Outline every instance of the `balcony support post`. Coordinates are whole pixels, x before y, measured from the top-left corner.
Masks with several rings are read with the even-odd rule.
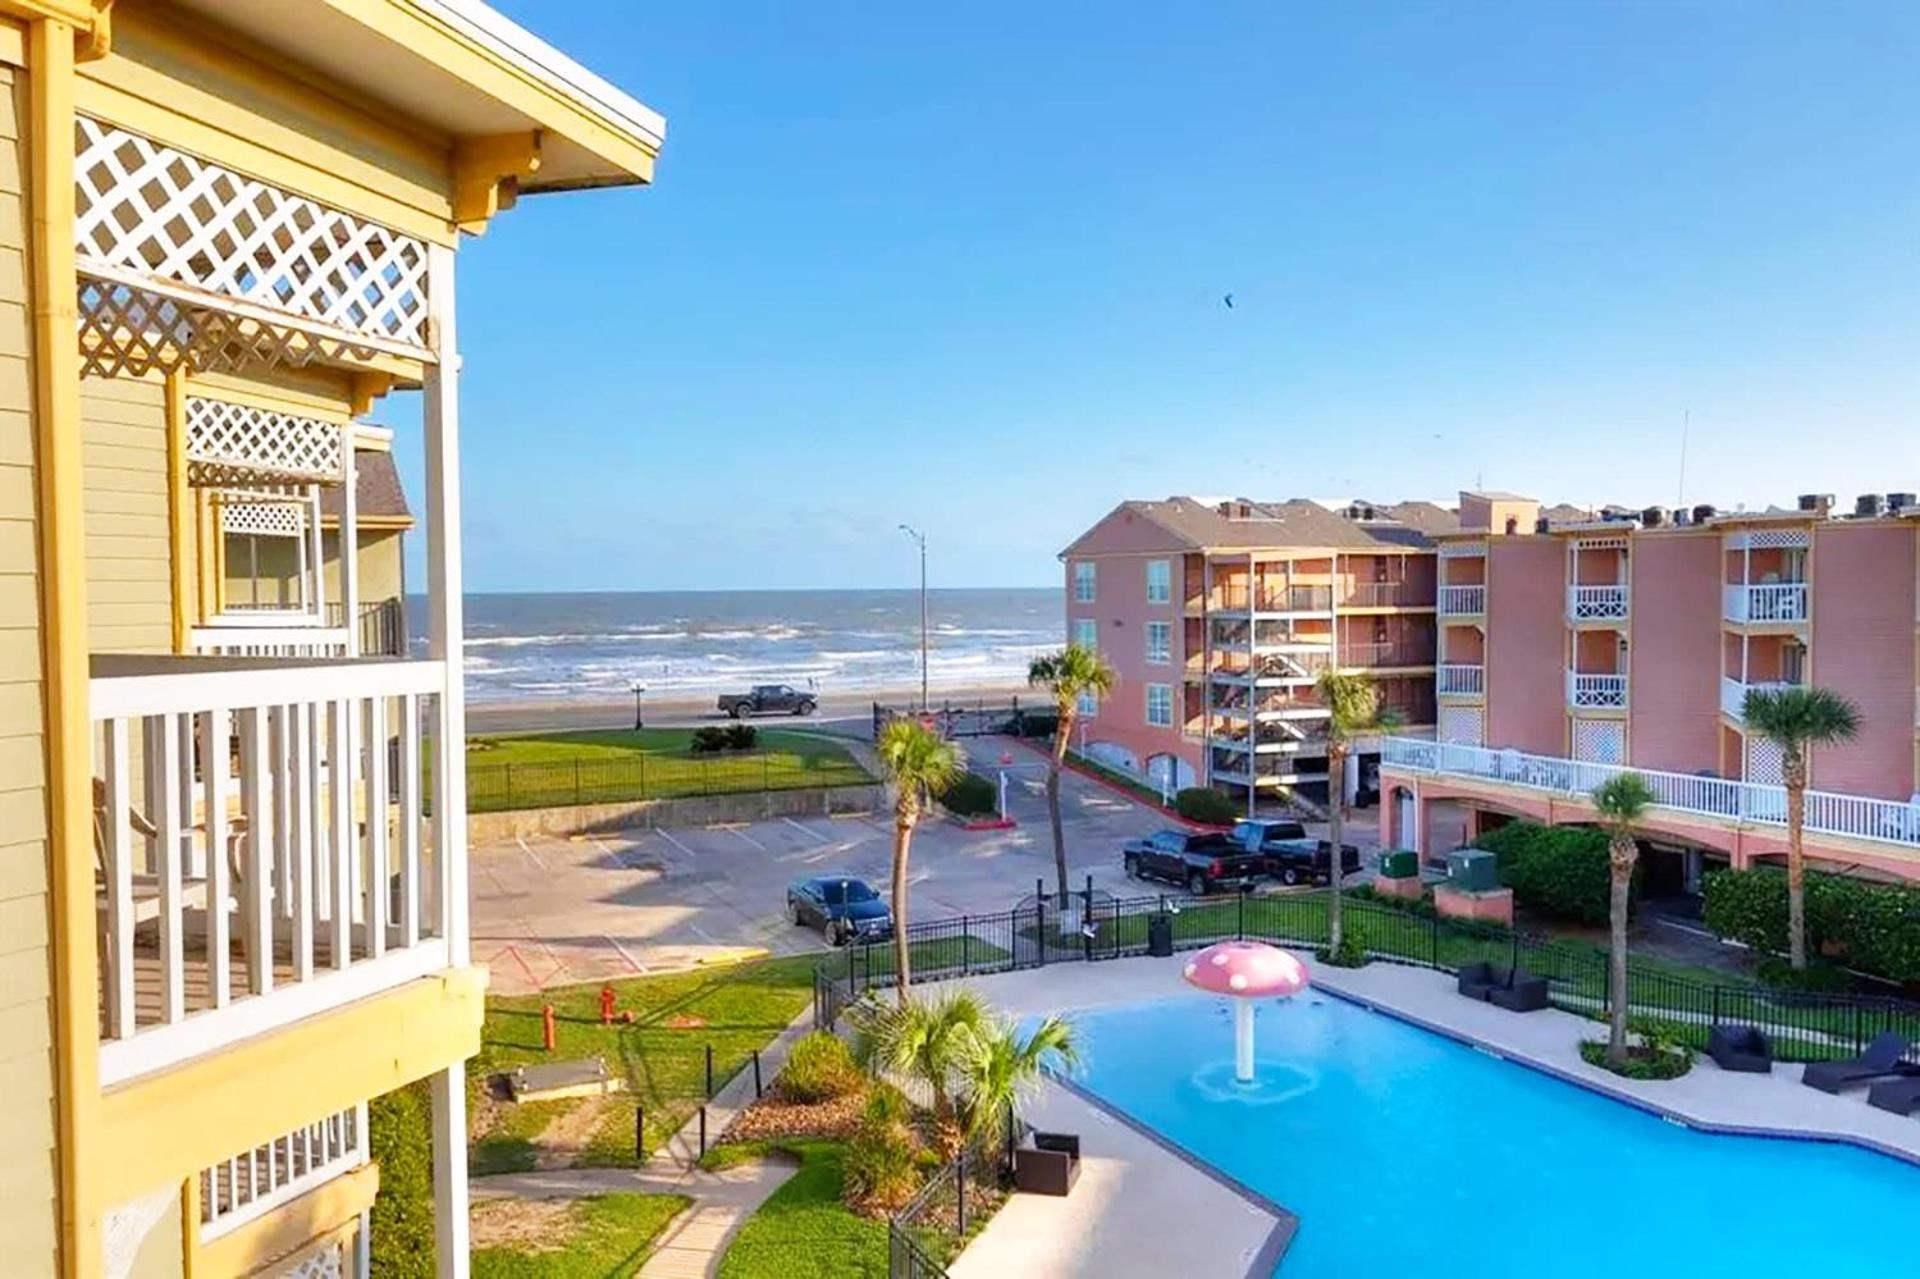
[[[447,940],[449,966],[462,967],[469,963],[463,677],[463,605],[460,539],[461,519],[458,455],[458,352],[455,329],[453,249],[429,246],[430,337],[438,359],[426,369],[424,389],[425,466],[427,482],[429,654],[444,663],[433,754],[434,915]],[[456,1064],[432,1076],[433,1171],[438,1275],[443,1279],[467,1279],[469,1271],[465,1066]]]
[[[357,487],[356,429],[351,422],[341,428],[341,474],[342,496],[339,526],[336,532],[336,545],[340,568],[339,580],[343,620],[346,632],[345,653],[349,659],[362,654],[361,630],[358,617],[359,593],[358,568]]]

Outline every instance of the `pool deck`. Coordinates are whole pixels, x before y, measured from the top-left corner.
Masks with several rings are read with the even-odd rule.
[[[1016,1194],[949,1270],[955,1279],[992,1279],[1014,1272],[1088,1277],[1181,1274],[1269,1277],[1292,1234],[1291,1214],[1174,1151],[1076,1090],[1051,1082],[1025,1115],[1038,1128],[1079,1132],[1083,1141],[1083,1172],[1075,1191],[1065,1199]],[[1599,1023],[1557,1010],[1519,1014],[1460,997],[1449,974],[1379,962],[1354,970],[1324,968],[1305,955],[1316,987],[1700,1130],[1838,1141],[1861,1146],[1920,1165],[1920,1121],[1868,1107],[1861,1088],[1836,1097],[1801,1085],[1799,1065],[1780,1065],[1769,1075],[1724,1072],[1703,1055],[1682,1079],[1660,1082],[1624,1080],[1581,1060],[1577,1044],[1604,1032]],[[1180,979],[1185,956],[1067,964],[971,981],[1012,1017],[1089,1010],[1192,993]]]

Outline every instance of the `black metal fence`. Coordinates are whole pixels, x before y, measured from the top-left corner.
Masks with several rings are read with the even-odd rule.
[[[1058,903],[1048,900],[1015,910],[913,923],[907,929],[912,982],[943,980],[1069,962],[1090,962],[1148,954],[1157,931],[1174,951],[1195,949],[1229,938],[1250,938],[1310,949],[1327,944],[1327,892],[1199,898],[1170,895],[1104,900],[1088,893],[1062,929]],[[1882,1031],[1895,1030],[1920,1043],[1920,1003],[1896,998],[1791,991],[1760,986],[1700,981],[1662,968],[1630,961],[1626,993],[1630,1014],[1700,1048],[1715,1024],[1751,1025],[1768,1033],[1781,1060],[1806,1061],[1853,1056]],[[1452,972],[1477,961],[1516,966],[1548,979],[1553,1005],[1578,1014],[1604,1019],[1614,999],[1607,953],[1591,944],[1496,926],[1469,923],[1350,897],[1343,902],[1343,930],[1370,959]],[[891,941],[856,944],[822,961],[816,972],[815,1024],[831,1028],[850,1002],[895,984],[895,948]]]
[[[934,728],[945,738],[961,738],[1001,734],[1024,737],[1050,734],[1056,721],[1056,712],[1050,701],[1022,705],[1018,695],[1004,701],[969,700],[944,700],[924,707],[873,704],[873,731],[876,738],[887,723],[896,718],[929,716]]]
[[[932,1174],[913,1198],[888,1220],[889,1279],[946,1279],[945,1259],[954,1255],[982,1223],[976,1201],[982,1187],[1001,1194],[1011,1185],[1013,1151],[1030,1127],[1009,1111],[1005,1128],[996,1140],[974,1140]]]
[[[545,807],[866,785],[873,780],[849,758],[807,757],[785,752],[757,751],[680,756],[662,754],[491,764],[470,752],[467,772],[469,812],[489,812]]]

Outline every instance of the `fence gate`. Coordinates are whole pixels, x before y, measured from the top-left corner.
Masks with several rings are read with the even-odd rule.
[[[1023,706],[1017,696],[1004,701],[963,701],[947,700],[931,703],[926,707],[884,705],[877,702],[873,704],[873,726],[876,739],[887,723],[897,718],[919,718],[946,739],[997,735],[1023,736],[1027,718],[1044,715],[1051,721],[1051,705]]]

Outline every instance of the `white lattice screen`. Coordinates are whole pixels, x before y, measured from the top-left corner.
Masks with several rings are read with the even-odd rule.
[[[231,483],[238,479],[262,477],[338,482],[342,475],[344,431],[338,424],[195,395],[186,399],[187,457],[195,483]]]
[[[336,1241],[308,1254],[274,1274],[274,1279],[349,1279],[353,1268],[348,1264],[347,1247]]]
[[[221,506],[222,531],[231,534],[297,538],[305,535],[306,525],[303,505],[291,502],[228,502]]]
[[[1809,534],[1804,528],[1760,528],[1729,534],[1724,541],[1727,549],[1741,549],[1800,548],[1809,545]]]
[[[240,367],[251,360],[303,364],[315,358],[364,357],[377,350],[427,356],[427,248],[423,242],[83,115],[76,120],[76,251],[81,277],[81,340],[85,372],[108,373],[177,367]],[[239,305],[223,309],[222,297]]]
[[[1755,735],[1747,737],[1744,780],[1752,783],[1770,785],[1782,785],[1784,780],[1782,751],[1779,744],[1767,738]]]
[[[1479,707],[1440,706],[1438,710],[1436,729],[1438,740],[1445,743],[1475,746],[1484,745],[1483,715]]]
[[[1572,727],[1572,755],[1576,761],[1617,765],[1625,763],[1626,732],[1624,722],[1618,720],[1576,719]]]

